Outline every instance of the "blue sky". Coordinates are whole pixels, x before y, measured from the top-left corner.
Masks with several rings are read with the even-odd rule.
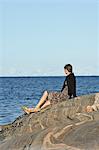
[[[98,12],[99,4],[99,0],[0,0],[0,76],[26,76],[31,75],[29,76],[42,75],[64,75],[63,68],[65,64],[70,63],[73,65],[75,74],[78,75],[99,75],[99,26],[99,10]]]

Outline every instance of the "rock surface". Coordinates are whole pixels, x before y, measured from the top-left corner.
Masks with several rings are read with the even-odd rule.
[[[94,102],[95,98],[95,94],[90,94],[92,95],[86,95],[82,96],[78,99],[65,100],[54,105],[46,108],[37,113],[33,113],[29,115],[24,114],[24,115],[18,118],[11,124],[6,125],[0,127],[0,150],[99,150],[99,111],[95,112],[89,113],[84,112],[85,107],[88,105],[92,105]]]

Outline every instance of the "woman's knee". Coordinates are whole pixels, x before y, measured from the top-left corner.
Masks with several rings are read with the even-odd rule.
[[[45,90],[44,95],[47,95],[48,97],[48,92],[46,91]]]

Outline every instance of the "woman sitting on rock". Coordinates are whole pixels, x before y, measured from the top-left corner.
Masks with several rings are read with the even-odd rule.
[[[96,93],[95,96],[95,100],[93,105],[89,106],[87,106],[86,111],[89,112],[95,111],[99,110],[99,93]]]
[[[23,107],[23,110],[28,114],[32,112],[37,112],[46,107],[50,105],[50,104],[54,104],[60,101],[65,100],[69,98],[70,99],[76,97],[76,80],[74,74],[73,72],[72,74],[72,65],[68,64],[64,66],[64,71],[66,76],[67,76],[65,80],[61,91],[59,92],[51,92],[45,91],[39,102],[36,106],[35,108],[31,108]]]

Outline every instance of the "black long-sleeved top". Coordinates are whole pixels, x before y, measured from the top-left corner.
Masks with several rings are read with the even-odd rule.
[[[69,98],[73,97],[71,96],[76,97],[76,79],[73,72],[72,74],[71,72],[71,74],[67,76],[64,82],[61,92],[62,92],[67,85],[68,89],[68,94]]]

